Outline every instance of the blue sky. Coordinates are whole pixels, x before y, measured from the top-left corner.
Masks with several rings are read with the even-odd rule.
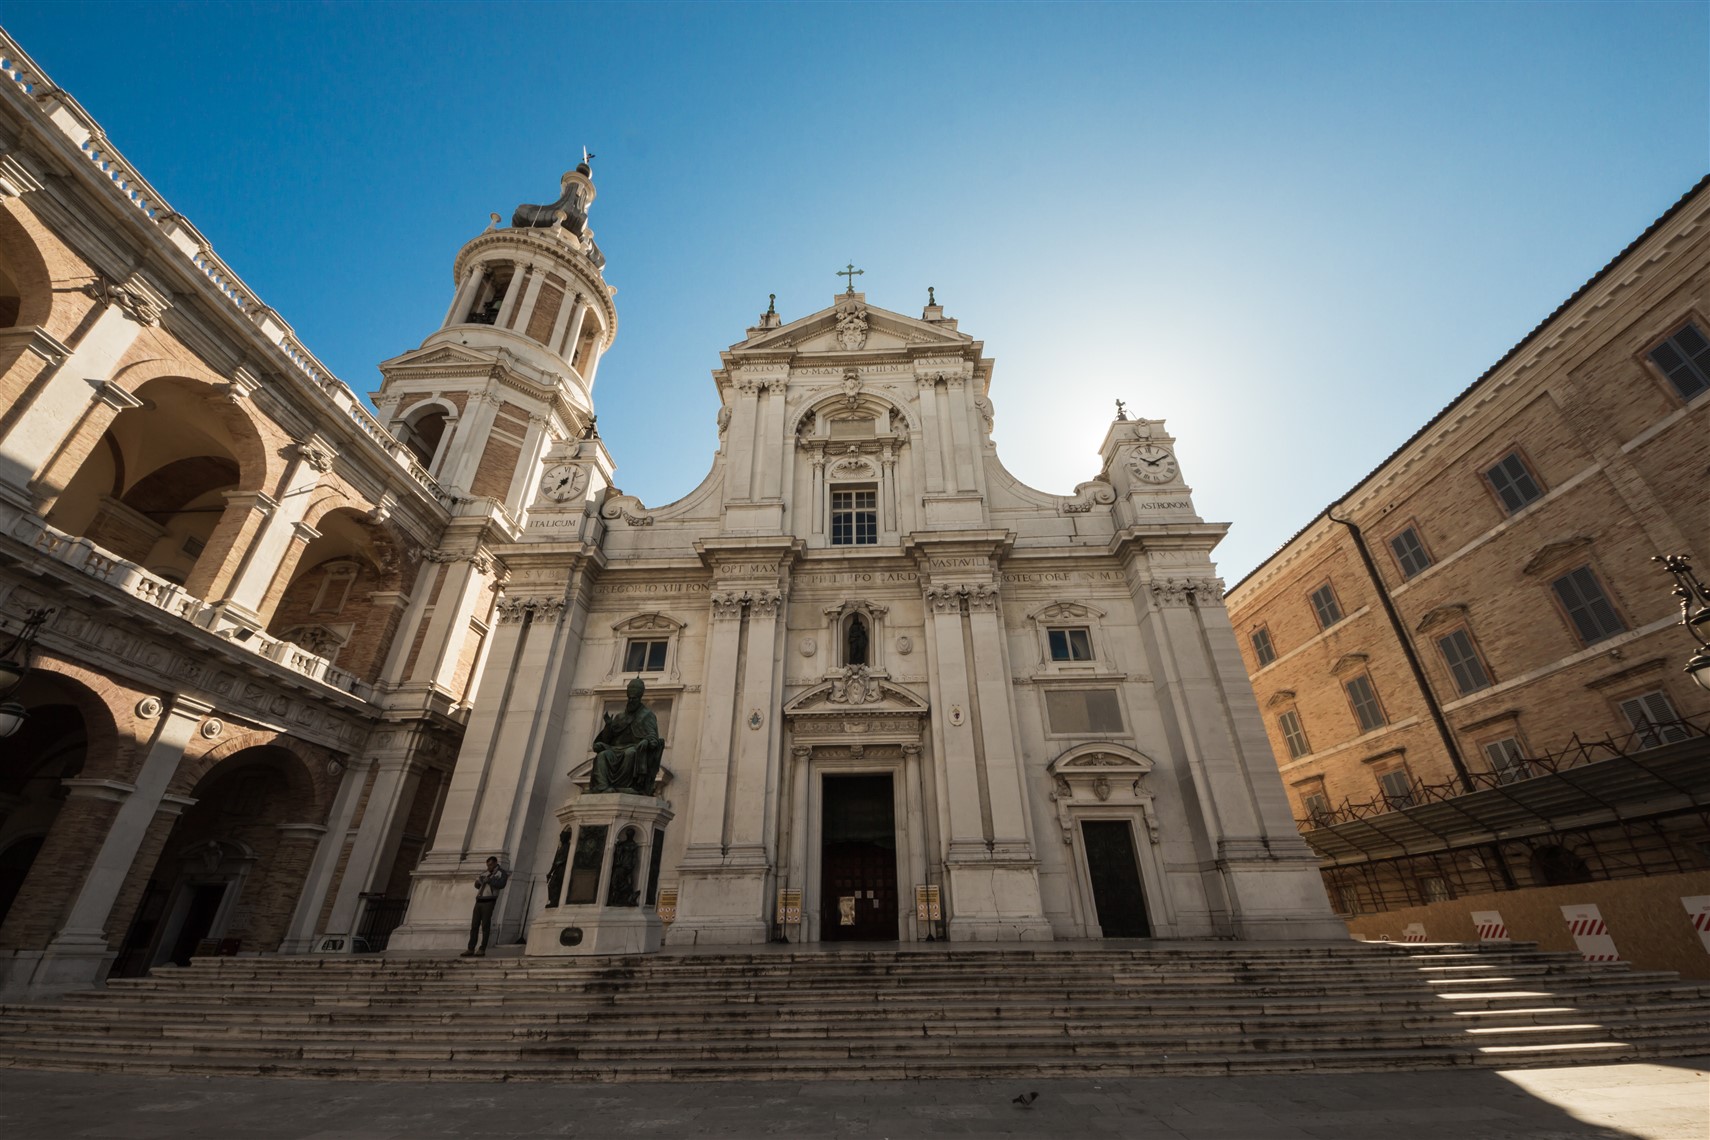
[[[1244,574],[1482,372],[1710,168],[1710,4],[1182,4],[216,5],[12,3],[0,21],[105,127],[111,140],[332,369],[362,393],[377,384],[376,362],[414,347],[444,315],[458,246],[521,201],[549,201],[584,144],[598,154],[592,219],[620,311],[619,341],[601,366],[595,399],[621,487],[654,505],[682,496],[703,477],[716,442],[713,368],[775,293],[786,321],[830,304],[844,262],[854,260],[870,303],[917,314],[928,287],[997,362],[992,392],[1000,457],[1025,482],[1058,493],[1097,473],[1097,449],[1118,396],[1138,415],[1167,418],[1202,515],[1235,524],[1218,557],[1230,582]]]

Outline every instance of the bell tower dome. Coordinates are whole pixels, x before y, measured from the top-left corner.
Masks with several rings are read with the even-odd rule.
[[[603,272],[606,263],[587,221],[596,192],[587,160],[562,176],[556,202],[518,205],[506,227],[496,212],[487,228],[463,246],[454,262],[454,294],[440,327],[416,350],[382,364],[383,384],[375,399],[384,419],[432,476],[455,494],[501,500],[513,514],[524,506],[541,458],[554,443],[584,436],[594,415],[592,390],[600,359],[614,341],[618,317]]]

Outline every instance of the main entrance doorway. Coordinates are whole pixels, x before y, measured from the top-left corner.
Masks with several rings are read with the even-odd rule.
[[[1151,936],[1130,825],[1126,820],[1084,820],[1081,825],[1089,876],[1102,935],[1108,938],[1138,938]]]
[[[893,941],[899,939],[896,841],[892,775],[824,776],[822,791],[822,871],[820,895],[820,939]]]

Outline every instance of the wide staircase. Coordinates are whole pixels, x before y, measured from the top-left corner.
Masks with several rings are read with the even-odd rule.
[[[1024,948],[912,947],[817,953],[767,948],[755,952],[669,953],[631,959],[210,958],[51,1003],[0,1006],[0,1065],[153,1074],[254,1075],[377,1080],[599,1080],[866,1079],[1304,1072],[1605,1062],[1710,1052],[1710,986],[1531,947],[1367,944],[1305,945],[1091,943]]]

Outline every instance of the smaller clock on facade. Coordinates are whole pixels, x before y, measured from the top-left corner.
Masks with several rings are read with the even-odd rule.
[[[1141,480],[1150,483],[1163,483],[1174,479],[1178,473],[1177,461],[1171,451],[1156,445],[1148,445],[1138,448],[1134,453],[1129,465]]]
[[[564,502],[581,493],[585,486],[587,477],[584,469],[578,466],[560,463],[549,468],[544,474],[541,484],[541,495],[554,502]]]

